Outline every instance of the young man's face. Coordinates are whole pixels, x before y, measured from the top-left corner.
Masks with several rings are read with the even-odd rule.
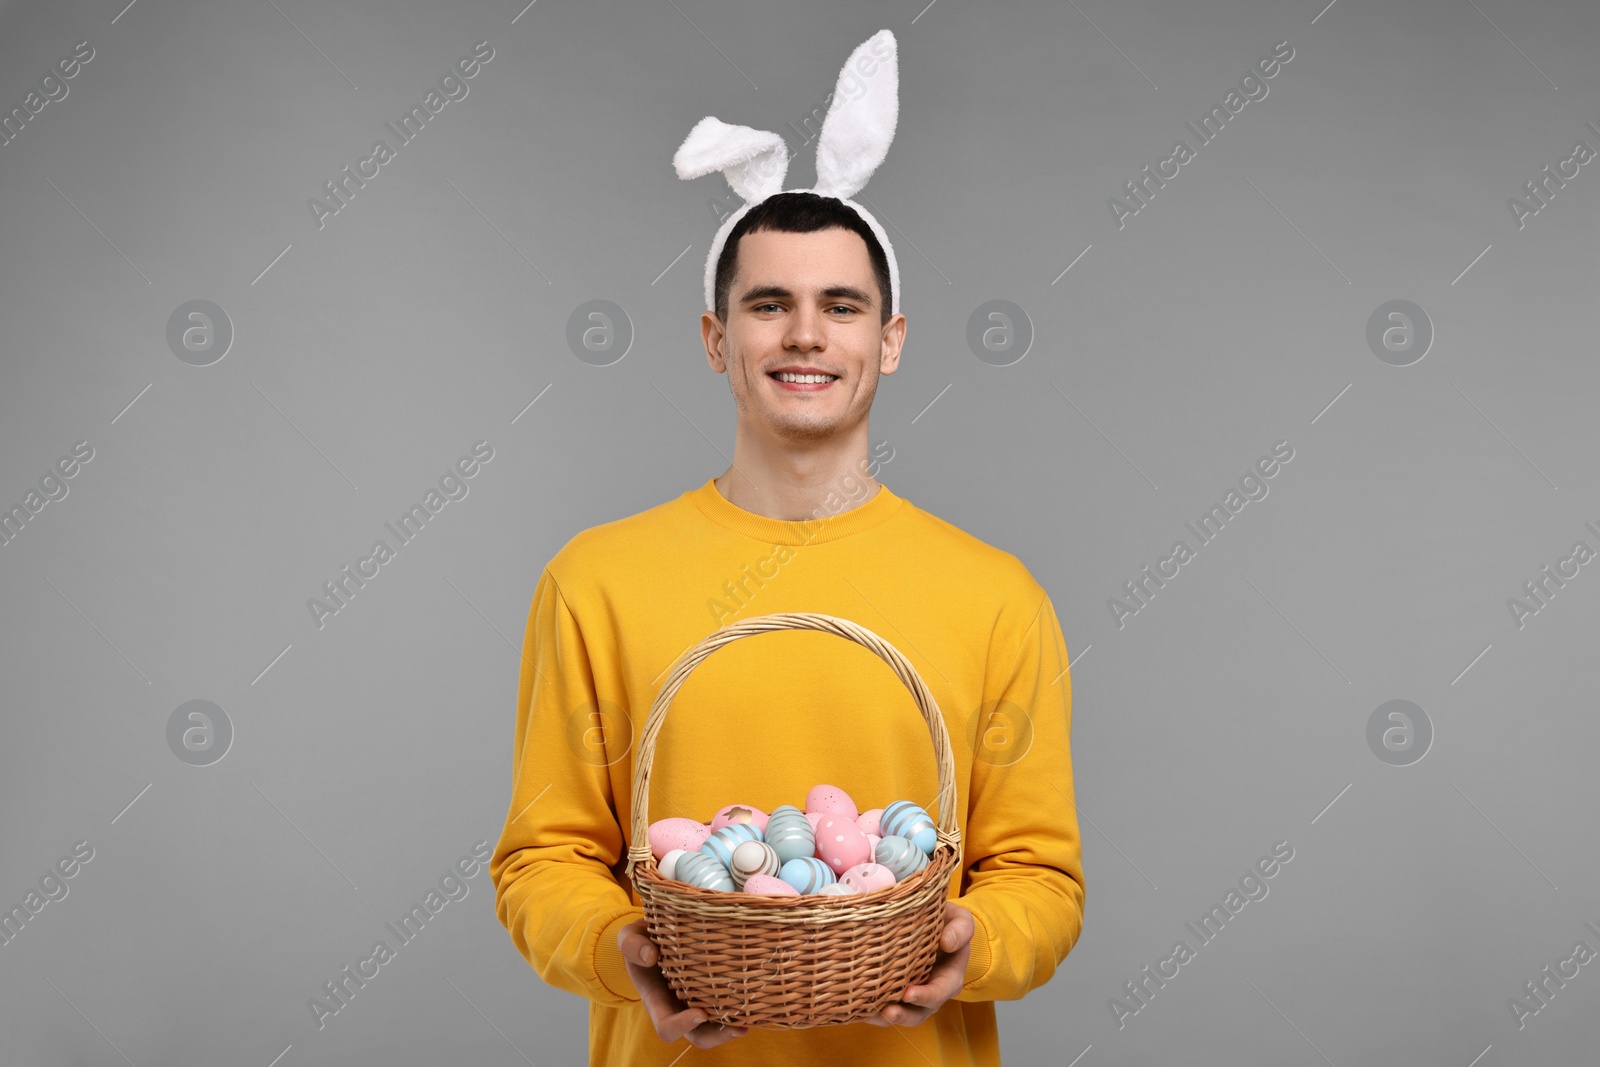
[[[712,369],[727,373],[742,427],[797,443],[821,441],[859,431],[862,437],[879,375],[895,372],[905,331],[905,316],[896,315],[880,326],[881,299],[865,241],[850,229],[832,228],[808,233],[766,231],[747,233],[740,239],[736,270],[729,289],[727,325],[708,312],[702,316],[702,331]],[[776,373],[790,367],[837,376],[824,384],[785,384]]]

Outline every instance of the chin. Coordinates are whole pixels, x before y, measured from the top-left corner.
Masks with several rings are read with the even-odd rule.
[[[811,442],[828,440],[840,435],[843,429],[839,423],[831,421],[825,422],[808,422],[774,421],[767,423],[775,436],[798,442]]]

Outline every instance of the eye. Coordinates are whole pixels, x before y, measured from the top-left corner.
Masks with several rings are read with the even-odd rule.
[[[772,303],[756,305],[752,310],[759,312],[763,311],[769,308],[777,308],[779,305]]]
[[[828,310],[839,310],[841,309],[849,313],[853,313],[856,309],[845,305],[836,305]]]

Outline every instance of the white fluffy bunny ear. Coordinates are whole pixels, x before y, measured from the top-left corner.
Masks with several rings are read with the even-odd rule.
[[[723,122],[712,116],[706,116],[692,129],[675,154],[673,162],[679,179],[693,179],[720,170],[734,192],[748,204],[753,204],[781,191],[789,160],[787,145],[778,134]]]
[[[846,200],[862,188],[884,159],[895,132],[898,109],[897,41],[891,31],[886,28],[856,47],[839,74],[831,104],[818,141],[816,164],[818,180],[813,192]]]

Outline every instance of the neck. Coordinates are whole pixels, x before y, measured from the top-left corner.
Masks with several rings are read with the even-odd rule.
[[[742,437],[736,441],[733,465],[715,480],[717,490],[732,504],[754,514],[790,521],[830,517],[866,503],[882,488],[868,472],[865,425],[860,434],[847,441],[828,443],[804,450],[759,448]]]

